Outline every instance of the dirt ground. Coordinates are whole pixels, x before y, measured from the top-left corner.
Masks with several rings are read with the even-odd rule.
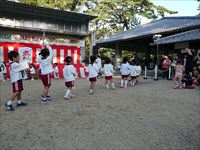
[[[125,89],[119,89],[120,79],[114,78],[117,85],[117,90],[106,90],[103,79],[97,82],[96,91],[94,95],[88,95],[89,81],[86,79],[77,79],[73,91],[72,91],[77,97],[69,101],[63,99],[65,88],[63,80],[53,80],[50,94],[53,98],[53,102],[46,104],[42,104],[40,98],[42,91],[42,84],[40,80],[36,80],[32,81],[28,80],[24,81],[23,99],[28,103],[28,107],[18,108],[14,107],[16,108],[14,112],[10,112],[5,109],[4,104],[11,94],[11,87],[9,82],[0,82],[0,149],[3,150],[200,150],[200,93],[199,89],[172,89],[173,85],[172,81],[167,81],[163,80],[155,81],[151,79],[145,80],[141,79],[140,83],[136,86]]]

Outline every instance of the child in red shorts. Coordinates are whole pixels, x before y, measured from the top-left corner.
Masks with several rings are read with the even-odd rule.
[[[66,100],[71,100],[69,99],[74,97],[74,94],[73,96],[71,92],[73,85],[74,87],[74,82],[75,78],[77,75],[77,73],[75,67],[71,64],[72,60],[73,59],[69,56],[67,56],[64,61],[66,62],[66,64],[63,70],[63,75],[65,80],[65,84],[67,88],[67,89],[66,93],[64,97]]]
[[[113,64],[112,66],[110,58],[106,58],[104,66],[104,70],[105,78],[106,82],[105,80],[106,88],[106,89],[110,89],[108,83],[109,85],[109,81],[112,86],[112,89],[115,90],[115,86],[113,82],[113,78],[112,77],[114,72],[115,72],[113,68]]]
[[[16,97],[17,99],[17,107],[21,106],[25,106],[28,104],[21,100],[21,93],[23,90],[23,84],[22,80],[23,76],[22,75],[22,71],[28,68],[28,65],[26,66],[21,63],[19,63],[19,53],[15,51],[11,51],[8,53],[8,57],[12,62],[10,64],[10,80],[12,84],[13,89],[13,93],[9,100],[5,103],[6,108],[11,111],[13,111],[15,110],[12,105],[13,102]]]
[[[95,87],[97,79],[98,74],[100,69],[98,65],[95,63],[96,59],[96,56],[90,56],[90,63],[87,68],[86,71],[88,74],[90,82],[90,90],[89,94],[91,94],[91,96],[94,92]]]
[[[49,96],[48,95],[49,89],[51,85],[51,78],[50,76],[53,71],[54,71],[52,65],[53,54],[52,49],[49,45],[46,45],[46,47],[42,49],[40,53],[39,54],[39,58],[38,56],[37,61],[40,65],[41,73],[41,79],[44,86],[44,91],[42,97],[42,103],[46,103],[50,101],[51,101],[51,97]]]

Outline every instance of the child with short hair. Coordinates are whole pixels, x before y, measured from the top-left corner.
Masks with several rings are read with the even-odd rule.
[[[71,92],[73,85],[74,87],[74,82],[75,78],[77,75],[77,73],[75,67],[71,64],[72,60],[73,59],[69,56],[67,56],[64,61],[66,62],[66,64],[64,68],[63,69],[63,75],[65,80],[65,84],[67,88],[67,89],[66,93],[64,97],[67,100],[71,100],[69,99],[74,97],[74,94],[73,96]]]
[[[183,76],[184,66],[182,65],[181,64],[180,60],[177,60],[175,68],[175,71],[174,82],[176,86],[173,88],[176,89],[181,88],[181,81]]]
[[[37,60],[37,61],[40,65],[41,73],[41,79],[44,86],[44,89],[42,97],[42,103],[46,103],[52,100],[50,96],[48,96],[49,91],[51,84],[51,79],[50,74],[54,71],[52,65],[53,53],[52,48],[48,45],[46,45],[46,47],[42,49]]]
[[[137,70],[136,61],[134,58],[130,63],[130,67],[129,65],[130,70],[131,80],[131,85],[135,86],[134,85],[136,84],[137,80],[137,74],[138,76]]]
[[[31,64],[30,65],[30,72],[31,80],[34,80],[35,72],[35,68],[33,63]]]
[[[121,80],[121,86],[120,87],[122,88],[124,88],[122,87],[127,88],[128,79],[130,71],[128,60],[128,57],[124,57],[123,59],[123,63],[121,65],[120,70],[122,79]]]
[[[96,59],[96,56],[90,56],[90,63],[86,69],[87,74],[88,73],[90,84],[90,92],[88,93],[92,95],[94,92],[95,86],[97,79],[97,78],[99,71],[99,66],[95,63]]]
[[[112,86],[112,89],[115,90],[115,86],[112,80],[113,78],[112,77],[114,72],[115,72],[113,68],[113,64],[112,66],[110,58],[106,58],[104,66],[104,70],[105,78],[106,82],[105,80],[106,88],[106,89],[110,89],[108,83],[109,85],[109,81]]]
[[[29,67],[27,66],[26,66],[21,63],[19,63],[19,53],[15,51],[11,51],[8,53],[8,57],[11,61],[10,66],[10,80],[12,84],[13,89],[13,93],[10,98],[5,104],[6,108],[11,111],[13,111],[15,110],[12,105],[12,104],[16,97],[17,99],[17,107],[24,106],[28,105],[27,104],[21,100],[21,93],[23,90],[22,74],[21,72]]]

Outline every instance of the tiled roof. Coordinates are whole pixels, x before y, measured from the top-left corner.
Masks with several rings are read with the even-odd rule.
[[[108,37],[107,39],[99,40],[95,43],[98,45],[99,44],[110,43],[120,41],[135,39],[137,39],[145,37],[150,37],[154,35],[155,34],[164,34],[169,33],[186,31],[190,29],[194,29],[200,27],[200,16],[189,16],[185,17],[165,17],[161,19],[154,21],[151,22],[137,27],[126,31],[121,32],[115,35]]]
[[[180,42],[189,41],[200,40],[200,28],[198,29],[188,31],[173,35],[165,37],[160,39],[155,43],[151,44],[153,45],[158,44],[156,43],[161,44],[167,44]]]

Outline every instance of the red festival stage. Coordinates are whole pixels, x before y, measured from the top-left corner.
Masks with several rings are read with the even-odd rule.
[[[36,60],[38,53],[40,52],[41,46],[40,44],[25,43],[9,42],[0,42],[0,53],[2,58],[7,64],[6,66],[8,71],[7,72],[7,76],[9,76],[9,65],[8,52],[13,50],[19,52],[21,59],[26,59],[29,63],[33,63],[38,71],[39,67],[39,65]],[[62,69],[63,69],[65,64],[64,62],[64,58],[67,56],[71,56],[73,60],[72,64],[74,65],[77,71],[78,75],[78,77],[85,77],[85,70],[83,66],[80,61],[80,48],[76,46],[70,46],[62,45],[50,44],[53,50],[53,55],[54,55],[52,64],[56,63],[58,64],[59,72],[60,77],[63,78],[63,76]]]

